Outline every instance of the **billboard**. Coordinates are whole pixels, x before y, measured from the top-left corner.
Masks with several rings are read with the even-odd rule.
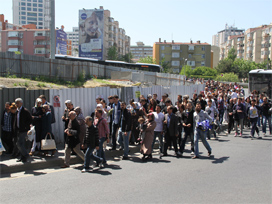
[[[79,10],[79,57],[91,58],[95,58],[101,60],[103,60],[103,40],[104,18],[104,10],[96,10],[92,9],[90,10]]]
[[[67,36],[66,32],[65,32],[61,29],[57,30],[56,31],[56,54],[68,55],[67,54]]]

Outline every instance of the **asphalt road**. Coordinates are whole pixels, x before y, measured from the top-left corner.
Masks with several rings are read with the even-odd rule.
[[[23,172],[15,174],[9,175],[0,179],[0,195],[1,203],[120,203],[272,203],[272,177],[271,173],[272,161],[271,157],[272,153],[272,148],[271,144],[272,136],[265,137],[261,140],[246,138],[235,137],[233,135],[221,136],[219,140],[210,140],[209,142],[212,148],[212,157],[207,157],[207,153],[203,145],[199,144],[201,155],[200,159],[191,159],[190,151],[184,152],[184,157],[178,159],[172,156],[164,157],[160,160],[158,155],[154,155],[153,162],[142,163],[139,154],[132,155],[129,161],[120,161],[117,157],[115,161],[111,161],[107,167],[90,173],[81,173],[82,165],[76,165],[68,169],[60,169],[59,167],[44,170]],[[249,131],[246,129],[246,136],[249,136]],[[173,155],[173,150],[168,152]]]

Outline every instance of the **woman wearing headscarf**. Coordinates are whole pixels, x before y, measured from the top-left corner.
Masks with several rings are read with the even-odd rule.
[[[147,128],[145,130],[145,136],[142,142],[140,151],[143,155],[142,160],[145,161],[147,159],[152,159],[152,146],[154,135],[154,130],[156,126],[156,122],[154,121],[154,117],[153,113],[149,113],[147,117]]]
[[[80,126],[80,135],[79,133],[80,147],[83,143],[83,140],[85,136],[86,132],[85,118],[84,117],[82,111],[80,107],[77,107],[73,110],[75,111],[77,115],[76,118]]]
[[[31,150],[29,154],[31,156],[33,155],[37,146],[37,148],[40,153],[40,147],[41,149],[40,143],[41,145],[42,127],[42,117],[43,113],[42,108],[42,99],[38,98],[37,97],[35,104],[35,105],[31,110],[32,119],[33,119],[32,125],[35,126],[35,134],[33,144]]]

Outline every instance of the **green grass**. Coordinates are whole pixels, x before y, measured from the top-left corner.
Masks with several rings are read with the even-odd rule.
[[[94,77],[93,81],[96,82],[110,85],[117,85],[117,84],[106,81],[102,79],[95,79]]]

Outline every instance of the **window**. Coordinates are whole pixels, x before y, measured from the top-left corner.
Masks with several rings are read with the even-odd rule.
[[[42,17],[44,15],[41,13],[39,13],[38,16]]]
[[[205,51],[205,46],[202,46],[202,51]]]
[[[188,47],[189,50],[194,50],[194,46],[193,45],[189,45],[189,49]]]
[[[19,41],[17,40],[8,40],[8,45],[19,45]]]
[[[161,46],[161,50],[164,50],[165,48],[165,46]]]
[[[33,7],[37,7],[37,4],[35,3],[33,3]]]
[[[43,18],[39,18],[38,17],[39,21],[43,21]]]
[[[33,0],[33,2],[37,2],[37,0]]]
[[[188,54],[188,58],[192,58],[192,55],[190,54]]]
[[[18,48],[9,48],[8,50],[9,52],[13,52],[18,51]]]
[[[22,20],[26,20],[26,17],[25,16],[21,16],[21,17]]]
[[[12,32],[8,32],[8,37],[18,37],[19,33],[15,31],[10,31]]]
[[[21,7],[21,10],[26,10],[26,8],[25,7]]]
[[[172,54],[172,58],[179,58],[179,52],[175,53],[174,51]]]
[[[25,6],[27,4],[23,2],[22,1],[21,6]]]
[[[27,20],[30,21],[37,21],[37,18],[33,17],[28,17]]]
[[[30,7],[31,7],[31,3],[27,3],[27,6]]]
[[[37,13],[32,13],[28,12],[27,15],[28,16],[33,17],[37,17]]]
[[[202,54],[202,58],[206,59],[205,58],[205,54]]]
[[[43,9],[38,9],[39,12],[43,12]]]
[[[43,25],[43,23],[41,22],[39,22],[38,25]]]
[[[179,66],[180,65],[180,61],[172,61],[172,66]]]
[[[180,46],[174,45],[172,46],[172,50],[180,50]]]
[[[43,7],[43,5],[42,4],[38,4],[38,7]]]
[[[40,0],[37,2],[42,3],[43,3],[43,0]]]
[[[31,11],[31,7],[30,9],[28,6],[27,11]]]
[[[26,15],[26,12],[21,12],[21,15]]]
[[[37,11],[37,8],[33,8],[33,11]]]
[[[205,61],[202,61],[201,64],[201,66],[205,66]]]
[[[46,53],[46,49],[44,48],[35,48],[34,53],[37,54],[45,54]]]
[[[187,61],[187,65],[191,66],[195,66],[195,61]]]
[[[21,21],[21,24],[26,24],[26,21]]]
[[[165,54],[161,54],[161,58],[164,58],[165,56]]]

